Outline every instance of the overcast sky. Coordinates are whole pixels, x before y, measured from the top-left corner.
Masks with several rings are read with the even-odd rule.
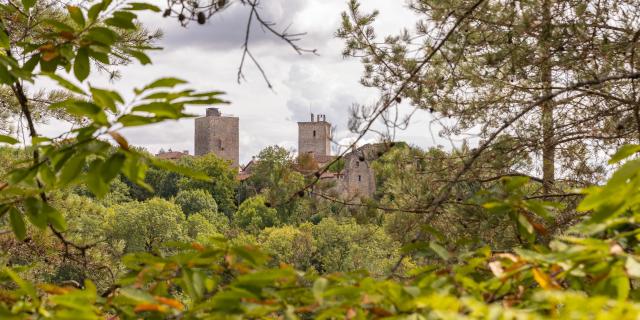
[[[349,107],[354,103],[367,104],[377,100],[377,91],[359,85],[362,68],[360,60],[342,58],[343,41],[333,36],[340,23],[340,13],[346,9],[347,0],[271,0],[263,2],[263,15],[281,28],[291,24],[291,32],[308,32],[299,45],[318,50],[319,56],[309,55],[299,56],[283,42],[256,27],[252,33],[251,49],[261,63],[274,87],[273,91],[269,89],[255,67],[249,63],[245,69],[246,81],[238,84],[236,80],[248,10],[237,3],[202,26],[192,22],[187,28],[180,27],[175,19],[164,19],[159,14],[142,17],[142,22],[150,28],[160,28],[165,34],[159,44],[165,50],[152,53],[153,66],[130,65],[121,69],[122,78],[111,83],[102,77],[91,78],[92,85],[113,87],[121,92],[130,92],[132,87],[140,87],[158,77],[175,76],[189,81],[192,87],[205,90],[221,90],[226,92],[226,99],[233,103],[221,107],[223,113],[240,117],[240,155],[242,164],[268,145],[278,145],[294,150],[297,146],[297,121],[308,121],[309,113],[326,114],[327,118],[337,129],[334,135],[337,140],[345,141],[354,136],[347,129]],[[145,147],[153,153],[161,149],[188,150],[193,154],[193,118],[127,130],[124,134],[132,144]],[[395,34],[404,27],[411,27],[415,18],[402,0],[365,0],[362,10],[380,9],[381,15],[377,25],[379,35]],[[429,126],[428,113],[416,113],[409,130],[397,134],[397,138],[422,147],[433,146],[434,142]],[[55,122],[46,126],[45,131],[52,133],[63,129],[63,124]],[[205,107],[189,108],[190,113],[204,115]]]

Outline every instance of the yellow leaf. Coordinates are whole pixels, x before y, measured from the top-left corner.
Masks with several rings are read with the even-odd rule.
[[[534,278],[539,285],[544,289],[546,290],[559,289],[559,286],[545,273],[539,269],[537,268],[532,269]]]
[[[127,140],[121,135],[117,132],[113,131],[110,131],[109,134],[120,146],[121,148],[125,150],[129,150],[129,146]]]
[[[135,307],[134,312],[138,313],[148,311],[154,312],[153,311],[165,313],[167,311],[167,307],[162,305],[147,303],[143,303],[139,304]]]
[[[169,306],[175,309],[179,310],[183,310],[184,308],[183,304],[180,302],[174,299],[167,298],[158,296],[155,297],[155,300],[161,303]]]

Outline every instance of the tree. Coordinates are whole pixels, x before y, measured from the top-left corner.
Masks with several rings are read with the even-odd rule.
[[[243,229],[254,234],[265,228],[275,226],[279,224],[277,212],[274,208],[267,207],[265,203],[266,199],[262,196],[255,196],[244,201],[233,215],[232,220],[234,224]]]
[[[529,153],[535,160],[528,171],[539,178],[546,196],[558,191],[556,182],[586,185],[603,179],[605,158],[595,161],[587,155],[611,153],[619,145],[639,138],[640,126],[636,92],[637,64],[635,42],[640,16],[627,10],[640,4],[633,0],[587,1],[561,0],[513,1],[410,1],[410,9],[417,14],[419,20],[415,31],[406,30],[399,34],[379,40],[372,25],[378,13],[366,14],[360,12],[358,1],[353,0],[343,16],[343,24],[338,34],[346,40],[345,55],[362,57],[365,68],[362,84],[380,89],[387,102],[398,92],[397,102],[405,98],[417,108],[431,111],[443,126],[442,135],[451,136],[480,129],[480,153],[492,147],[497,137],[508,136],[516,141],[511,151]],[[374,114],[389,104],[377,105]],[[368,123],[371,117],[358,119]]]
[[[217,213],[214,215],[206,215],[202,213],[196,213],[187,217],[185,228],[187,236],[194,240],[206,243],[210,237],[221,237],[228,227],[228,219],[224,215]]]
[[[196,172],[200,172],[215,178],[210,181],[203,181],[189,177],[181,177],[178,182],[178,186],[180,190],[191,190],[200,189],[208,191],[215,200],[219,210],[229,216],[236,210],[235,198],[235,192],[238,186],[237,175],[237,169],[231,167],[225,160],[221,159],[214,154],[211,153],[203,156],[182,158],[179,162],[179,164]]]
[[[394,259],[398,257],[399,245],[384,233],[383,229],[375,225],[361,225],[352,220],[339,221],[333,218],[326,218],[312,228],[313,236],[317,250],[314,255],[316,269],[323,273],[342,272],[347,272],[359,270],[366,270],[372,274],[380,276],[387,274],[393,265]]]
[[[154,252],[161,249],[162,244],[169,241],[176,241],[185,239],[185,231],[183,227],[186,219],[183,213],[178,206],[166,200],[158,198],[154,198],[144,202],[131,202],[114,206],[109,211],[107,220],[108,224],[106,234],[108,240],[113,246],[117,246],[121,245],[124,253],[139,252]]]
[[[174,200],[175,203],[180,206],[183,212],[187,217],[193,214],[203,212],[205,211],[213,213],[217,213],[217,204],[215,200],[210,193],[200,189],[194,190],[185,190],[178,192]]]
[[[37,56],[42,56],[45,64],[41,69],[46,72],[54,71],[56,66],[65,60],[73,60],[69,48],[80,39],[71,37],[72,31],[84,28],[90,32],[82,39],[94,41],[87,55],[87,62],[103,72],[107,72],[113,80],[119,76],[118,67],[129,64],[139,57],[144,64],[148,59],[139,50],[151,48],[161,34],[141,27],[121,24],[114,28],[115,24],[105,24],[108,30],[104,29],[106,18],[83,16],[81,21],[72,1],[34,1],[28,9],[16,6],[11,2],[1,3],[0,20],[7,35],[7,44],[10,48],[10,56],[23,63]],[[69,112],[63,108],[49,108],[72,97],[77,93],[69,88],[42,89],[36,86],[31,87],[24,83],[22,93],[29,104],[31,120],[37,123],[45,123],[53,117],[81,125],[83,121],[82,116]],[[17,128],[7,126],[12,123],[22,122],[23,113],[22,104],[12,88],[4,86],[0,88],[0,117],[8,119],[0,125],[0,132],[15,133]],[[64,32],[68,39],[64,39],[67,43],[60,47],[52,47],[56,42],[50,34]],[[32,71],[38,61],[32,59],[29,64],[24,65]],[[75,17],[70,17],[67,6],[71,7]],[[110,50],[100,50],[101,46],[108,46]],[[21,43],[28,44],[35,47],[22,46]],[[63,48],[67,51],[58,51]]]
[[[259,194],[263,196],[269,204],[273,205],[277,209],[280,221],[283,222],[295,223],[303,221],[308,217],[308,205],[304,199],[292,198],[305,184],[304,176],[295,170],[295,163],[294,158],[288,150],[278,146],[269,146],[261,151],[255,160],[255,163],[252,168],[252,174],[250,178],[243,183],[240,193],[241,197],[245,197],[254,196]]]
[[[272,265],[277,266],[281,263],[289,264],[300,270],[306,270],[313,266],[313,260],[316,253],[315,242],[311,233],[312,225],[307,223],[297,227],[287,225],[280,227],[272,227],[262,230],[258,237],[258,242],[263,249],[273,257]]]
[[[372,208],[380,207],[385,213],[384,218],[386,231],[396,240],[406,244],[411,242],[428,227],[426,238],[433,239],[456,246],[469,246],[477,248],[487,245],[496,250],[504,250],[518,245],[511,219],[503,215],[491,213],[480,205],[486,200],[482,190],[492,190],[501,186],[503,177],[514,176],[526,176],[523,169],[530,163],[526,153],[519,154],[502,152],[511,148],[513,141],[509,139],[504,139],[489,152],[484,153],[478,161],[479,165],[469,169],[465,175],[461,177],[441,206],[428,210],[429,204],[434,202],[440,191],[453,177],[461,162],[472,152],[466,144],[449,152],[437,147],[425,150],[400,144],[391,149],[372,164],[376,174],[378,202]],[[533,186],[528,190],[532,193],[537,189]]]

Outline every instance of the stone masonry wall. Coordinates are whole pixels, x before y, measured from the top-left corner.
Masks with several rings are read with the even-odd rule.
[[[313,152],[315,156],[326,156],[331,154],[331,125],[325,121],[321,121],[317,122],[298,122],[299,131],[298,132],[298,154],[303,154]]]
[[[221,116],[214,115],[208,112],[211,116],[202,117],[195,120],[195,156],[213,153],[223,159],[231,161],[232,166],[239,167],[239,118],[235,117]]]

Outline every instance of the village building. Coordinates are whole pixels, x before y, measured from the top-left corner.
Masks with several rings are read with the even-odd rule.
[[[249,178],[252,174],[252,167],[257,163],[255,157],[242,168],[239,164],[239,118],[221,114],[218,108],[208,108],[205,116],[195,119],[195,156],[213,153],[219,157],[228,161],[239,170],[238,180],[243,181]],[[382,144],[366,144],[344,155],[339,161],[345,165],[337,170],[328,170],[322,173],[319,179],[333,185],[332,190],[344,197],[355,198],[361,197],[370,198],[374,195],[376,188],[375,174],[371,163],[379,157]],[[325,115],[321,114],[317,115],[311,114],[310,121],[304,121],[298,122],[298,164],[296,169],[304,174],[312,174],[322,168],[333,163],[338,157],[332,154],[331,147],[333,130]],[[189,155],[188,151],[179,152],[170,150],[166,152],[161,150],[156,157],[171,160],[176,160]]]

